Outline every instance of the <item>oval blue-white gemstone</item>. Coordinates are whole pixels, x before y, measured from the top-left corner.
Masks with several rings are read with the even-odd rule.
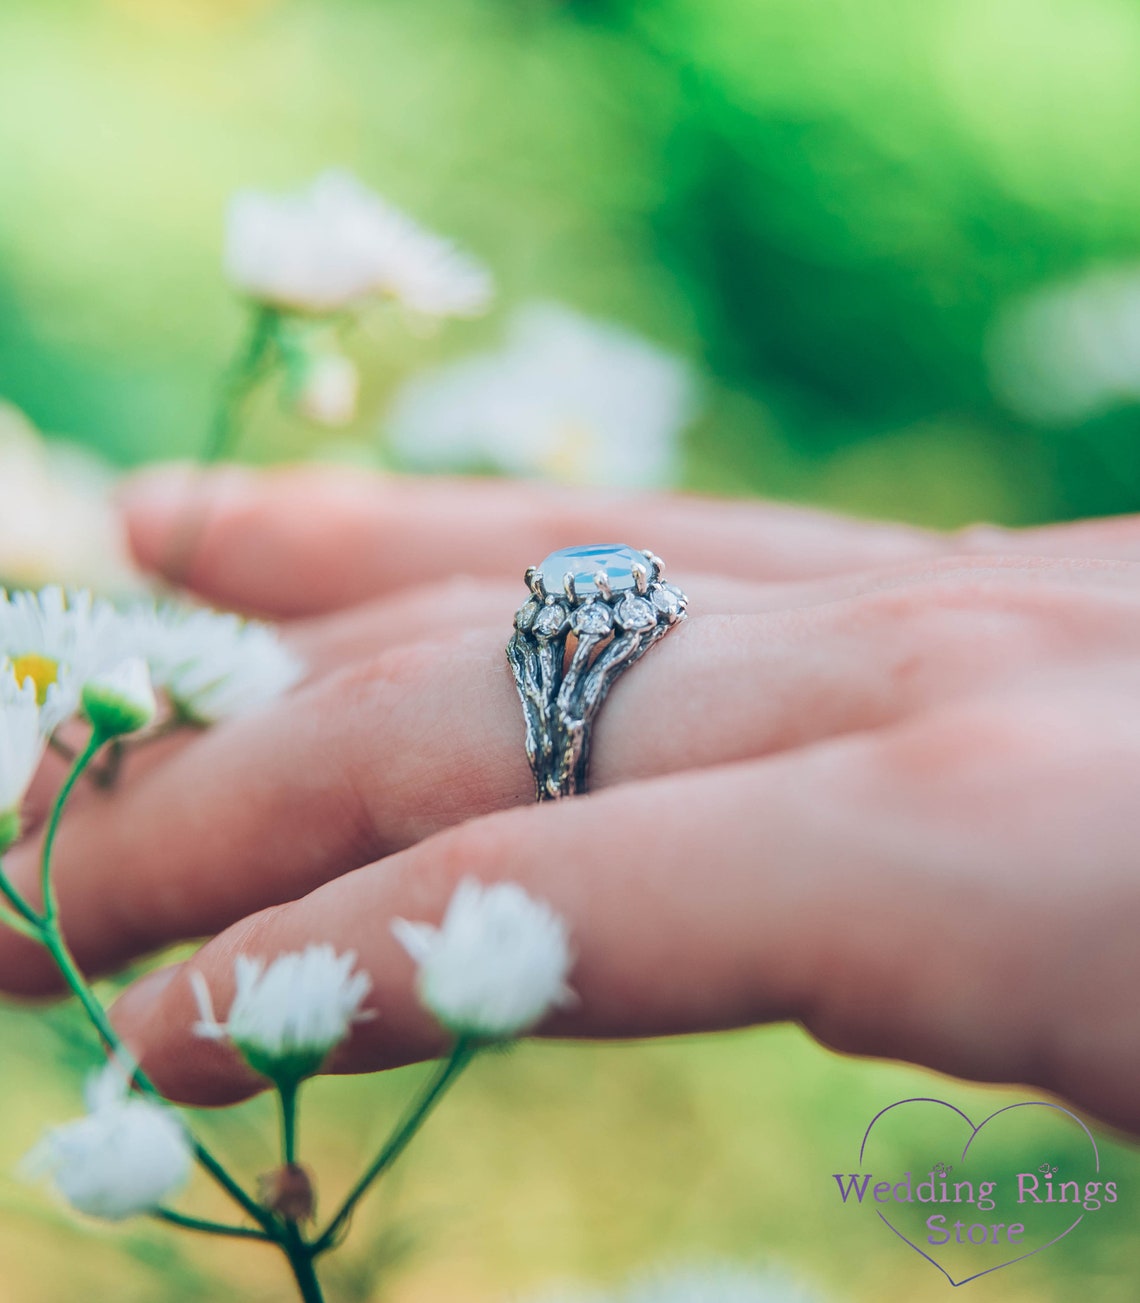
[[[551,554],[541,563],[539,570],[547,591],[553,593],[562,592],[565,574],[572,574],[577,595],[581,597],[593,595],[598,591],[593,577],[600,571],[604,571],[614,592],[635,588],[633,569],[635,564],[651,570],[650,564],[643,553],[624,545],[612,544],[600,544],[561,549]]]

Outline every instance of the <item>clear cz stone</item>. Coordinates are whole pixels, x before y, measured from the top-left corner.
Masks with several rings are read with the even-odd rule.
[[[568,619],[568,613],[565,607],[558,603],[554,603],[543,607],[536,616],[533,622],[533,630],[536,635],[546,638],[552,638],[558,635],[566,626]]]
[[[608,633],[613,626],[613,615],[609,607],[602,601],[592,601],[578,608],[573,616],[572,623],[576,633],[596,635]]]
[[[618,604],[615,609],[616,622],[628,631],[637,631],[647,629],[656,624],[656,612],[647,600],[629,593]]]
[[[531,628],[540,608],[538,601],[532,599],[524,604],[516,614],[516,627],[521,631],[525,631]]]
[[[652,573],[652,566],[642,553],[625,545],[603,544],[562,549],[549,555],[538,568],[548,592],[562,591],[564,577],[568,572],[573,576],[575,591],[579,598],[592,596],[598,592],[593,580],[597,571],[604,571],[608,577],[611,589],[616,592],[635,588],[633,565],[639,565]]]
[[[651,599],[656,609],[666,616],[673,617],[680,613],[682,606],[682,600],[683,596],[680,589],[668,584],[658,584],[652,590]]]

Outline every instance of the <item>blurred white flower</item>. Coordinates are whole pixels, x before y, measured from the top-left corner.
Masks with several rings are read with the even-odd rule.
[[[535,1026],[552,1008],[574,1002],[566,981],[573,961],[566,922],[546,904],[529,896],[520,886],[508,882],[485,887],[470,877],[458,884],[440,926],[394,919],[391,931],[419,966],[418,989],[423,1004],[444,1027],[456,1035],[494,1040],[512,1038]]]
[[[282,196],[243,190],[231,199],[226,230],[225,269],[232,284],[255,299],[286,310],[320,313],[334,312],[371,296],[390,296],[414,311],[433,316],[470,316],[484,311],[490,300],[493,285],[486,270],[447,241],[426,231],[343,170],[330,170],[318,176],[306,190]]]
[[[201,972],[190,974],[202,1021],[195,1025],[195,1033],[209,1039],[230,1039],[255,1071],[273,1081],[294,1083],[319,1071],[329,1054],[348,1034],[353,1024],[367,1017],[360,1008],[371,988],[371,978],[362,971],[353,972],[357,960],[354,951],[338,955],[330,945],[311,945],[303,951],[282,954],[269,963],[240,954],[235,961],[235,993],[227,1021],[222,1025],[216,1018],[209,989]]]
[[[993,387],[1000,398],[1020,415],[1045,423],[1080,421],[1125,404],[1140,402],[1140,267],[1095,271],[1072,281],[1051,285],[1007,307],[991,331],[988,351]]]
[[[29,681],[19,684],[9,665],[0,662],[0,853],[7,849],[20,835],[20,808],[44,750],[44,739],[40,725],[40,714],[34,684]]]
[[[151,1100],[129,1094],[128,1075],[118,1063],[111,1063],[91,1080],[87,1091],[88,1116],[52,1130],[24,1161],[24,1172],[31,1178],[49,1174],[60,1192],[77,1211],[114,1222],[152,1211],[184,1186],[191,1171],[192,1153],[185,1133],[175,1113]]]
[[[359,372],[351,359],[340,354],[324,352],[316,355],[308,361],[296,397],[296,405],[302,415],[317,424],[334,427],[349,424],[356,416],[360,383]]]
[[[141,657],[131,656],[110,670],[93,675],[83,684],[81,696],[84,713],[98,732],[106,739],[138,731],[152,720],[158,709],[147,663]]]
[[[165,693],[176,710],[192,721],[208,724],[251,711],[283,694],[299,680],[304,668],[269,626],[241,619],[235,615],[204,610],[163,607],[134,609],[125,615],[122,647],[147,659],[154,686]]]
[[[821,1296],[807,1289],[782,1272],[748,1269],[728,1264],[713,1264],[657,1270],[636,1279],[620,1294],[621,1303],[822,1303]]]
[[[51,582],[77,586],[95,585],[106,591],[129,591],[140,586],[131,567],[120,518],[111,503],[114,475],[90,453],[58,440],[44,440],[15,408],[0,401],[0,584],[34,587]]]
[[[669,484],[676,476],[680,435],[695,411],[695,383],[689,364],[622,327],[593,321],[558,305],[540,304],[521,309],[513,318],[505,347],[477,355],[412,378],[397,395],[387,421],[394,451],[410,466],[436,471],[484,465],[508,474],[542,476],[572,482],[651,486]]]
[[[530,1303],[824,1303],[822,1296],[797,1283],[789,1276],[779,1271],[750,1269],[728,1264],[715,1264],[659,1269],[639,1276],[614,1292],[567,1288],[555,1289],[532,1299]]]

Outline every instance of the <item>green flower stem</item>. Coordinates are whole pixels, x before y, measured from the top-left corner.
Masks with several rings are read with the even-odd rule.
[[[76,784],[96,754],[108,739],[99,730],[93,730],[87,744],[76,758],[69,773],[52,806],[42,853],[41,866],[41,886],[43,901],[42,923],[49,924],[56,918],[57,908],[50,870],[55,840],[64,808]]]
[[[283,1246],[304,1303],[324,1303],[324,1296],[315,1270],[314,1261],[316,1254],[315,1246],[306,1243],[296,1225],[292,1223],[286,1223],[284,1230],[284,1239]]]
[[[110,1053],[123,1056],[125,1051],[100,1002],[76,963],[59,927],[51,876],[52,858],[56,833],[67,801],[80,777],[106,739],[96,730],[76,760],[52,807],[41,863],[41,879],[45,913],[41,916],[33,915],[41,942],[50,954],[67,986],[76,997]],[[191,1135],[190,1140],[195,1159],[248,1215],[252,1217],[273,1240],[280,1240],[279,1223],[242,1188],[202,1143]],[[141,1069],[135,1067],[133,1080],[138,1089],[156,1100],[162,1101],[161,1094]]]
[[[280,1084],[278,1090],[281,1108],[281,1129],[283,1162],[288,1165],[296,1164],[297,1105],[298,1083]]]
[[[314,1256],[327,1251],[334,1244],[341,1229],[351,1215],[356,1205],[373,1183],[393,1164],[417,1133],[434,1107],[478,1052],[478,1044],[469,1038],[460,1038],[455,1044],[449,1058],[441,1063],[422,1093],[397,1125],[373,1162],[346,1198],[326,1229],[311,1245]]]
[[[11,908],[11,915],[6,911],[0,911],[0,916],[6,924],[28,936],[39,940],[42,934],[42,921],[36,912],[19,893],[7,875],[0,859],[0,890]]]
[[[274,1242],[273,1237],[262,1230],[216,1222],[211,1220],[194,1217],[161,1207],[153,1211],[152,1216],[158,1220],[183,1229],[209,1234],[234,1238],[250,1239],[268,1243]]]
[[[238,419],[242,404],[259,380],[278,333],[279,312],[274,308],[259,303],[254,308],[248,335],[244,346],[234,359],[224,376],[208,444],[204,450],[203,461],[208,465],[221,460],[231,453],[240,433]]]

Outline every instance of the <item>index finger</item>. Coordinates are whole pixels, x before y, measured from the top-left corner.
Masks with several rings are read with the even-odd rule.
[[[411,585],[458,575],[511,579],[558,547],[615,540],[662,553],[670,565],[743,579],[805,579],[945,554],[947,542],[911,526],[863,522],[776,504],[596,490],[584,491],[529,482],[430,479],[370,474],[329,467],[304,467],[257,473],[231,468],[202,472],[186,466],[166,466],[141,473],[124,487],[122,498],[132,548],[141,565],[191,589],[218,605],[280,618],[334,610]]]

